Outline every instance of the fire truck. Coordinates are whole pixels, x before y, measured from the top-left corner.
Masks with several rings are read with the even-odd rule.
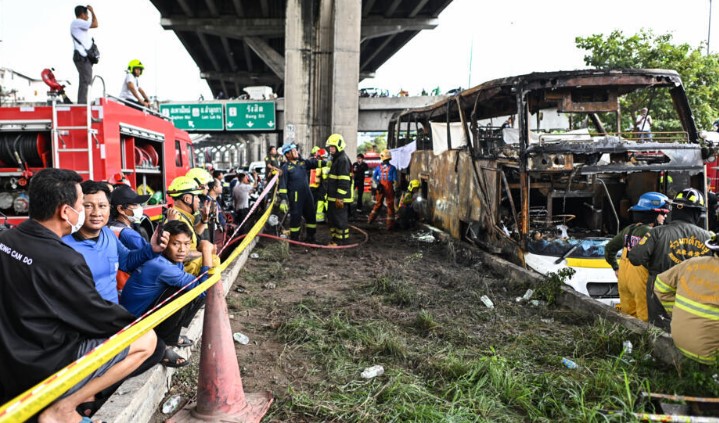
[[[0,218],[0,224],[5,228],[16,225],[28,218],[29,206],[32,200],[28,194],[28,187],[33,175],[45,167],[73,169],[85,179],[114,182],[124,179],[141,194],[151,194],[152,198],[145,208],[146,217],[140,226],[149,234],[153,231],[152,221],[160,219],[166,196],[166,188],[175,176],[184,175],[194,164],[192,142],[188,133],[178,129],[166,118],[147,109],[140,110],[123,104],[121,100],[104,96],[87,105],[68,104],[58,101],[58,94],[63,87],[50,83],[52,101],[47,105],[18,105],[0,108]]]

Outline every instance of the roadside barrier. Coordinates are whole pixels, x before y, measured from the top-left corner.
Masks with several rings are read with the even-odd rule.
[[[275,195],[269,204],[265,212],[246,235],[238,247],[217,267],[210,270],[208,279],[189,291],[179,290],[176,294],[144,314],[127,326],[111,336],[103,343],[88,353],[0,407],[0,423],[19,422],[27,420],[39,412],[61,395],[93,372],[143,335],[213,286],[220,280],[221,272],[242,253],[262,229],[271,213]],[[236,229],[236,234],[277,181],[276,175],[267,186],[247,216]],[[201,274],[196,280],[205,275]]]

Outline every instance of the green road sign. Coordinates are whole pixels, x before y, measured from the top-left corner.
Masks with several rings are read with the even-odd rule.
[[[221,131],[224,129],[223,114],[223,105],[220,103],[202,103],[198,104],[160,104],[160,110],[163,115],[169,117],[177,128],[189,131]]]
[[[276,130],[275,105],[274,101],[262,101],[260,102],[249,101],[237,103],[226,103],[226,131],[253,131]]]

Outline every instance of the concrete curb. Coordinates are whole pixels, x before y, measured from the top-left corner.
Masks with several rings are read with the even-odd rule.
[[[119,388],[93,417],[93,421],[103,421],[115,423],[130,423],[149,422],[171,385],[172,377],[176,369],[158,365],[139,376],[128,380]],[[234,283],[257,242],[257,237],[238,258],[222,274],[222,282],[226,295]],[[185,332],[188,337],[196,340],[200,338],[202,332],[204,312],[204,308],[197,314]],[[182,355],[189,359],[192,353],[191,348],[182,349]],[[199,349],[199,344],[192,348]]]

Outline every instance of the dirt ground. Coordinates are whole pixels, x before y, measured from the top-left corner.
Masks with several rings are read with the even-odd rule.
[[[360,243],[355,249],[333,250],[291,246],[275,240],[261,239],[227,296],[232,329],[249,337],[249,345],[235,344],[245,393],[272,391],[275,400],[263,422],[364,421],[383,421],[377,417],[366,419],[320,399],[357,382],[362,369],[379,361],[384,363],[387,372],[411,373],[431,371],[438,357],[458,351],[471,351],[472,358],[502,353],[530,364],[532,375],[568,371],[561,364],[561,357],[581,354],[590,358],[596,349],[603,360],[607,354],[619,355],[622,338],[598,341],[582,334],[588,321],[567,310],[517,301],[527,287],[510,288],[504,276],[487,273],[478,257],[455,242],[432,240],[429,231],[421,229],[388,232],[379,224],[368,225],[362,218],[350,222],[368,235],[367,243],[360,232],[352,230],[352,241]],[[376,324],[389,328],[387,337],[379,347],[366,348],[352,340],[362,334],[327,340],[342,343],[343,350],[357,351],[350,360],[338,363],[337,357],[324,356],[306,345],[321,343],[316,337],[329,334],[312,327],[315,316],[327,322],[337,319],[338,331],[372,328]],[[195,399],[199,350],[192,355],[193,364],[176,372],[168,397],[179,394],[183,405]],[[327,226],[318,225],[318,240],[329,241]],[[486,294],[496,307],[490,310],[480,300]],[[158,411],[153,422],[161,422],[169,417]],[[524,421],[521,412],[518,417],[500,421]],[[338,381],[336,366],[343,367]],[[510,414],[517,408],[508,403]],[[489,415],[485,421],[497,421]]]

